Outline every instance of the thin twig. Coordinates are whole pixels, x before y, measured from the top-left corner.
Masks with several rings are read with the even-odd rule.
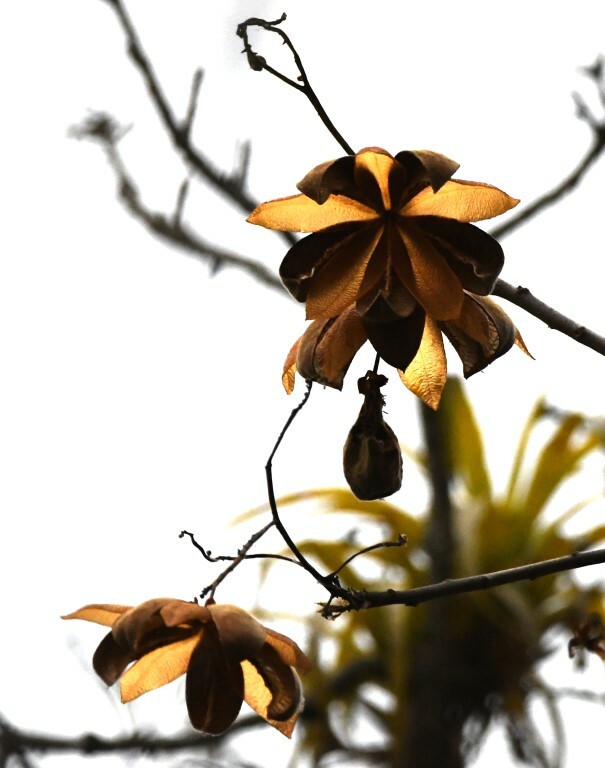
[[[274,491],[272,471],[272,461],[287,431],[295,418],[308,401],[312,387],[312,381],[306,381],[307,388],[302,401],[292,411],[279,435],[266,464],[265,469],[269,504],[275,525],[286,544],[302,567],[314,577],[316,581],[324,587],[331,594],[331,599],[338,597],[345,599],[352,607],[356,605],[355,591],[341,587],[337,577],[333,574],[323,575],[308,561],[300,551],[283,524],[280,518]]]
[[[605,150],[605,118],[597,119],[592,113],[581,97],[577,94],[571,94],[576,104],[576,113],[577,117],[587,123],[592,132],[593,139],[591,145],[574,170],[569,173],[566,177],[550,190],[540,196],[530,204],[519,209],[504,223],[496,227],[489,232],[495,239],[501,239],[509,234],[547,208],[553,205],[566,195],[572,192]],[[603,80],[602,61],[597,60],[597,64],[591,68],[584,68],[584,72],[593,80],[605,107],[605,89]],[[601,61],[601,66],[596,65]]]
[[[539,197],[532,203],[520,209],[518,213],[514,214],[505,222],[489,231],[490,235],[496,239],[500,240],[540,213],[547,208],[555,204],[561,198],[572,191],[586,174],[591,167],[602,154],[605,149],[605,126],[596,134],[591,146],[576,168],[564,179],[552,189]]]
[[[178,191],[175,209],[172,219],[173,226],[176,228],[182,228],[183,213],[189,190],[189,186],[190,182],[189,177],[186,177],[181,184]],[[123,180],[121,185],[123,187]],[[130,185],[131,189],[132,185]]]
[[[309,399],[312,387],[312,381],[306,381],[307,388],[302,401],[293,409],[279,435],[265,466],[269,503],[275,525],[286,544],[292,552],[297,560],[308,572],[312,574],[319,583],[323,583],[325,579],[303,556],[285,528],[280,518],[275,497],[272,473],[272,461],[287,431],[295,418],[305,405]]]
[[[564,687],[553,690],[554,697],[561,698],[565,697],[570,698],[574,698],[583,701],[605,705],[605,694],[594,691],[584,689],[568,688]]]
[[[288,36],[278,25],[287,19],[285,12],[280,18],[274,21],[268,21],[257,18],[250,18],[237,26],[237,35],[243,39],[245,52],[252,69],[256,71],[265,70],[291,87],[302,92],[311,103],[325,126],[347,154],[354,155],[354,151],[335,127],[311,86],[300,57]],[[248,37],[248,30],[249,26],[258,26],[268,31],[278,35],[290,50],[299,73],[297,80],[293,80],[269,65],[264,57],[260,56],[252,50]]]
[[[248,554],[252,546],[264,536],[274,525],[274,521],[272,520],[261,529],[253,534],[250,538],[238,551],[237,555],[233,556],[213,556],[210,551],[199,544],[192,533],[184,530],[179,535],[179,539],[187,535],[190,539],[192,544],[203,556],[208,561],[213,563],[228,561],[230,564],[212,583],[204,588],[199,595],[200,599],[204,599],[207,596],[213,597],[217,588],[231,572],[233,572],[238,565],[245,560],[256,559],[277,559],[286,561],[296,565],[301,565],[297,561],[279,554],[262,553]]]
[[[187,141],[189,141],[199,101],[199,95],[203,78],[203,69],[197,69],[194,73],[192,80],[190,95],[187,111],[183,123],[183,130]]]
[[[390,548],[398,548],[406,545],[408,540],[406,534],[399,534],[397,539],[394,541],[386,541],[377,543],[364,548],[352,554],[335,570],[329,574],[330,577],[334,577],[355,559],[360,556],[379,549]]]
[[[176,118],[163,91],[153,68],[143,49],[141,42],[121,0],[105,0],[114,10],[127,40],[127,52],[145,82],[149,95],[174,146],[181,154],[189,166],[214,186],[219,189],[241,209],[247,214],[257,206],[257,201],[245,192],[240,179],[234,179],[221,171],[203,154],[191,144],[187,119],[181,123]],[[289,233],[279,233],[291,246],[297,239]]]
[[[187,535],[190,539],[192,544],[202,555],[209,563],[226,562],[230,562],[243,559],[246,560],[253,559],[277,559],[291,563],[296,565],[300,565],[297,561],[287,556],[275,553],[245,553],[243,558],[241,556],[241,548],[236,555],[213,555],[211,551],[206,549],[197,542],[193,533],[183,530],[179,535],[179,539]],[[266,526],[267,530],[274,525],[273,521]],[[253,536],[258,536],[252,543],[261,537],[256,534]]]
[[[246,272],[265,286],[285,292],[279,277],[261,263],[205,241],[194,232],[181,218],[187,186],[181,185],[177,199],[176,211],[171,216],[150,210],[142,204],[137,186],[127,170],[118,149],[118,142],[125,132],[112,117],[104,113],[93,113],[80,125],[70,129],[70,135],[79,139],[91,139],[99,142],[105,151],[110,165],[116,176],[119,200],[130,213],[163,241],[181,248],[191,255],[207,263],[214,272],[223,267],[236,268]]]

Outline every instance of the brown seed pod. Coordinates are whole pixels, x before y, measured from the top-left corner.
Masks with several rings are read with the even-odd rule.
[[[368,371],[365,376],[358,380],[359,392],[364,395],[364,401],[357,420],[349,432],[343,451],[343,464],[345,477],[353,493],[361,500],[372,500],[389,496],[401,489],[402,479],[402,458],[398,440],[396,435],[383,418],[384,399],[379,389],[388,381],[385,376]]]

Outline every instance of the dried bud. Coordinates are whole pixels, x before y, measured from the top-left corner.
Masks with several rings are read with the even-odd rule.
[[[247,51],[247,57],[248,63],[251,69],[255,71],[262,71],[266,64],[266,60],[264,57],[257,54],[251,49]]]
[[[385,376],[368,371],[365,377],[358,380],[359,392],[364,395],[364,401],[357,420],[351,429],[344,447],[343,460],[345,478],[354,494],[361,500],[372,500],[389,496],[401,489],[402,477],[402,458],[397,436],[383,419],[384,399],[379,389],[388,381]]]

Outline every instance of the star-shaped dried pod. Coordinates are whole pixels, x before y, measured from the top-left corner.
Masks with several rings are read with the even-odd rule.
[[[302,194],[262,203],[247,220],[271,229],[310,232],[290,249],[279,268],[283,282],[296,299],[306,304],[307,319],[326,320],[337,316],[353,305],[361,316],[374,321],[427,314],[441,323],[459,318],[466,291],[479,295],[489,295],[503,266],[503,252],[497,241],[471,223],[498,215],[514,207],[518,201],[490,184],[450,179],[459,165],[443,155],[425,150],[400,152],[394,156],[379,148],[366,148],[356,154],[318,165],[297,185]]]
[[[305,673],[310,666],[306,656],[291,639],[262,625],[248,613],[233,605],[217,605],[211,600],[204,605],[168,598],[154,598],[135,607],[109,604],[90,604],[62,618],[80,619],[112,627],[93,655],[93,668],[108,686],[120,679],[122,701],[126,703],[145,693],[186,675],[186,701],[190,721],[195,728],[209,734],[221,734],[234,722],[244,701],[281,733],[290,737],[303,704],[302,688],[297,673]]]

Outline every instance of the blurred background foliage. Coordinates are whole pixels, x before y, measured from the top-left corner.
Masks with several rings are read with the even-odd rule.
[[[301,748],[295,761],[311,759],[313,765],[325,764],[329,757],[361,764],[408,766],[431,765],[429,756],[424,762],[412,744],[444,740],[440,748],[448,767],[466,765],[476,753],[489,726],[497,719],[503,723],[516,761],[538,766],[559,766],[564,735],[555,693],[540,675],[540,663],[574,635],[591,614],[603,612],[605,584],[583,585],[574,570],[559,574],[434,601],[413,608],[400,606],[353,611],[330,623],[319,618],[309,621],[308,651],[315,669],[305,680],[307,704],[303,720]],[[479,427],[460,380],[449,379],[438,415],[449,479],[453,528],[452,578],[494,571],[557,557],[603,544],[605,525],[574,527],[575,518],[597,497],[581,499],[561,510],[555,495],[592,456],[600,459],[605,437],[600,423],[590,423],[579,413],[557,413],[542,401],[536,404],[522,431],[504,492],[494,492]],[[325,489],[287,496],[278,501],[281,509],[314,499],[324,515],[354,517],[361,524],[378,524],[386,539],[396,539],[401,532],[409,538],[406,548],[378,548],[355,560],[339,573],[343,583],[356,589],[409,589],[431,583],[431,554],[427,542],[432,509],[417,518],[387,501],[359,502],[349,490]],[[299,544],[302,552],[326,571],[333,572],[360,548],[353,534],[336,541],[309,539]],[[547,706],[556,743],[547,745],[532,717],[530,705],[538,696]],[[424,457],[416,457],[417,466],[426,474]]]

